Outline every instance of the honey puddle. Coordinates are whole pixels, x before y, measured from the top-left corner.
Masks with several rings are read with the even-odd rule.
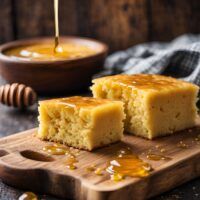
[[[38,200],[37,195],[31,192],[26,192],[22,194],[18,199],[19,200]]]
[[[132,153],[132,151],[128,148],[124,148],[126,149],[121,149],[118,153],[118,155],[111,160],[110,159],[109,164],[106,170],[111,176],[111,180],[118,181],[122,180],[123,179],[127,176],[134,177],[145,177],[149,175],[149,173],[152,169],[151,165],[150,164],[145,162],[136,155]]]

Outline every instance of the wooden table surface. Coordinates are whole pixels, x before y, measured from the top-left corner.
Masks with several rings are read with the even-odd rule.
[[[37,121],[37,106],[33,106],[33,107],[26,111],[20,111],[16,109],[10,108],[0,105],[0,137],[6,136],[14,133],[17,132],[25,130],[30,129],[37,126],[38,122]],[[200,198],[200,178],[197,179],[189,182],[181,186],[170,191],[155,198],[152,199],[155,200],[199,200]],[[3,200],[13,200],[18,199],[18,197],[24,192],[19,190],[12,187],[5,185],[0,179],[0,199]],[[58,198],[48,197],[50,196],[40,195],[41,199],[51,200],[55,200]],[[0,79],[0,85],[2,85],[4,81]]]

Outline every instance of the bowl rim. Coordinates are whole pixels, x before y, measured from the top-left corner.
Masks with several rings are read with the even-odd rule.
[[[21,63],[26,64],[39,65],[44,64],[42,65],[49,64],[47,65],[54,64],[60,63],[58,64],[67,63],[71,63],[84,61],[99,57],[99,56],[103,56],[107,54],[109,49],[108,47],[109,46],[104,43],[95,39],[85,37],[71,36],[60,36],[60,40],[69,40],[80,41],[84,43],[92,44],[92,43],[98,46],[100,50],[97,52],[91,55],[83,57],[73,59],[69,59],[51,60],[37,61],[39,60],[22,60],[10,57],[4,54],[4,51],[19,46],[21,46],[29,44],[35,44],[40,42],[38,41],[43,41],[43,43],[44,43],[50,40],[54,40],[54,37],[36,37],[32,38],[15,40],[10,42],[8,42],[2,45],[0,45],[0,62],[3,61],[10,63],[16,63],[20,64]]]

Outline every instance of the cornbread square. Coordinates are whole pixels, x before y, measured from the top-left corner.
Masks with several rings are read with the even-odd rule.
[[[83,97],[75,96],[75,97],[55,99],[51,100],[41,101],[39,103],[39,124],[38,137],[44,140],[47,140],[64,144],[80,149],[91,150],[95,148],[107,145],[118,141],[122,138],[123,132],[123,121],[125,117],[123,107],[123,103],[119,101],[114,101],[103,99],[98,99],[90,97]]]
[[[94,97],[123,101],[125,105],[125,112],[126,116],[125,125],[125,130],[130,133],[150,139],[161,136],[173,133],[176,131],[195,126],[195,120],[197,116],[197,109],[196,104],[199,87],[193,84],[175,79],[175,78],[158,75],[137,74],[139,75],[117,75],[100,78],[93,80],[93,85],[91,88]]]

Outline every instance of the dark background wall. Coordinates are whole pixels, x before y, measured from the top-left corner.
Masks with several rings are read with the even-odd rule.
[[[112,50],[124,49],[134,44],[155,40],[169,40],[180,34],[188,32],[195,33],[200,33],[200,0],[60,0],[60,31],[62,35],[74,35],[85,36],[99,39],[109,44]],[[38,36],[54,35],[53,0],[0,0],[0,43],[2,43],[21,38],[28,38]]]

